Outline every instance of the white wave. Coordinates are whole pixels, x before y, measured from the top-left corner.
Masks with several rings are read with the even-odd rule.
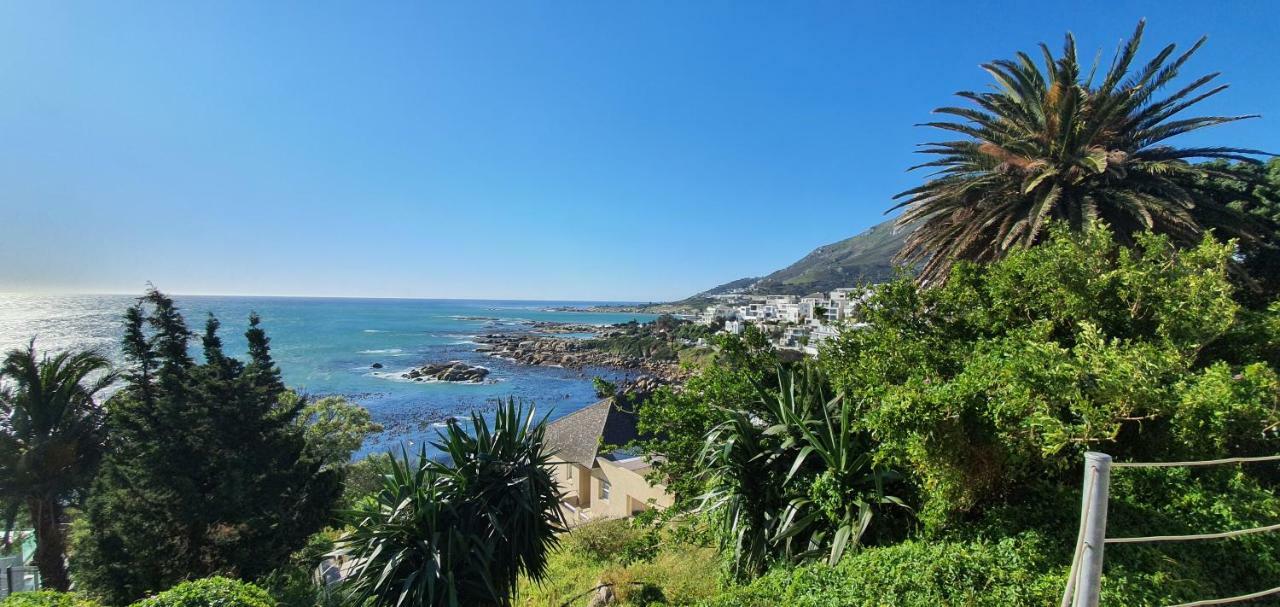
[[[358,354],[399,354],[403,352],[403,349],[394,348],[389,349],[379,349],[363,350],[358,352]]]
[[[366,329],[362,331],[365,333],[384,333],[389,332],[385,330],[371,329]]]

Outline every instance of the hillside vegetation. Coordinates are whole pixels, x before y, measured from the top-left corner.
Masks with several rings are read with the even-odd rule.
[[[903,246],[908,231],[895,230],[892,219],[876,225],[852,237],[816,248],[798,261],[763,277],[748,277],[729,282],[700,293],[681,302],[696,305],[711,296],[741,290],[748,293],[805,295],[817,291],[824,291],[861,284],[883,282],[891,279],[894,273],[893,258]]]

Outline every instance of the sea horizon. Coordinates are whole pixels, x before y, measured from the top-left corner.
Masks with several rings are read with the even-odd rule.
[[[515,397],[556,418],[596,402],[592,377],[622,380],[637,374],[613,369],[570,369],[526,365],[485,355],[475,340],[484,334],[529,332],[537,322],[576,323],[596,326],[653,319],[653,314],[552,310],[548,308],[602,305],[581,300],[541,300],[193,295],[172,295],[192,331],[198,335],[209,312],[221,321],[221,333],[228,354],[244,355],[243,335],[249,313],[258,313],[271,342],[273,356],[288,386],[311,397],[341,396],[368,409],[385,431],[369,439],[359,454],[423,443],[448,418],[492,410],[495,402]],[[137,294],[0,295],[0,352],[23,347],[34,336],[39,352],[79,349],[96,349],[121,366],[127,364],[120,349],[124,313]],[[399,376],[421,365],[457,360],[491,370],[483,383],[413,382]],[[199,356],[199,339],[191,340],[192,356]]]
[[[409,296],[343,295],[250,294],[218,293],[194,293],[172,292],[161,289],[164,293],[173,297],[190,298],[216,298],[221,297],[236,298],[279,299],[336,299],[369,300],[442,301],[475,302],[520,302],[562,304],[608,305],[618,306],[666,303],[667,300],[658,299],[644,300],[622,300],[596,299],[501,297],[431,297]],[[37,297],[81,296],[102,296],[141,297],[145,291],[125,292],[103,291],[8,291],[0,290],[0,297],[26,296]]]

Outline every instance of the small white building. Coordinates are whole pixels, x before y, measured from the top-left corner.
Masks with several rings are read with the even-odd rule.
[[[705,325],[710,325],[718,319],[731,319],[735,317],[737,312],[735,308],[727,305],[711,305],[706,307],[700,316],[698,322]]]

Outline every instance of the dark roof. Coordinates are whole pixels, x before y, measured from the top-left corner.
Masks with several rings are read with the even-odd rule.
[[[546,444],[556,457],[562,460],[579,464],[589,468],[593,467],[601,444],[622,446],[638,437],[634,412],[621,409],[613,398],[607,398],[564,417],[548,425],[545,437]]]

